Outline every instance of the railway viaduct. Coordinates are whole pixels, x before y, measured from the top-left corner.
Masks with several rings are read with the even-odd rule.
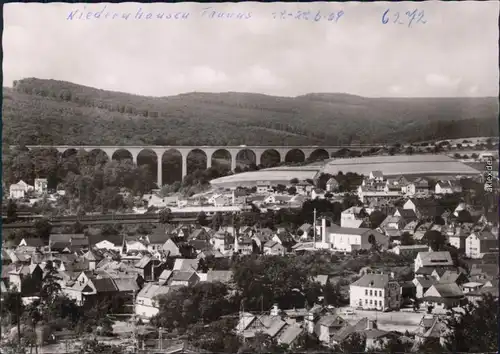
[[[207,162],[207,168],[211,167],[212,163],[212,157],[216,152],[225,151],[231,156],[231,170],[235,169],[237,165],[237,155],[243,151],[248,151],[252,152],[255,158],[255,164],[260,164],[262,156],[266,151],[273,151],[279,155],[280,162],[284,162],[288,153],[296,150],[300,151],[305,159],[319,153],[329,157],[335,152],[341,149],[345,148],[362,151],[374,148],[379,148],[383,145],[355,145],[333,146],[248,146],[244,145],[236,146],[118,146],[78,145],[27,145],[27,149],[45,149],[52,148],[57,149],[60,153],[64,153],[69,150],[84,150],[88,152],[99,150],[104,151],[110,160],[117,151],[127,151],[131,156],[134,163],[137,164],[137,159],[140,153],[145,150],[154,152],[157,158],[157,181],[162,182],[162,158],[165,152],[175,150],[182,156],[182,179],[187,175],[187,159],[190,152],[195,151],[201,151],[205,153]]]

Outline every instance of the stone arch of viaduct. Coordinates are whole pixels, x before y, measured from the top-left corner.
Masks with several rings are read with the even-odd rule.
[[[195,150],[200,150],[206,154],[207,168],[211,168],[213,154],[218,151],[227,151],[231,157],[231,170],[233,171],[237,165],[237,157],[240,152],[248,150],[254,153],[255,157],[255,164],[260,165],[263,154],[268,151],[275,151],[279,154],[280,162],[284,162],[288,153],[292,151],[297,150],[303,153],[305,159],[309,157],[314,153],[320,151],[324,151],[330,156],[334,152],[343,148],[356,149],[368,149],[376,146],[369,145],[349,146],[263,146],[161,146],[72,146],[68,145],[62,146],[33,146],[27,146],[28,149],[55,148],[61,153],[71,150],[84,150],[88,152],[99,150],[103,151],[111,161],[114,152],[126,150],[131,154],[134,164],[137,164],[137,159],[140,153],[145,150],[151,151],[156,154],[158,167],[157,170],[157,180],[160,185],[162,181],[162,165],[164,153],[168,151],[177,151],[182,157],[182,179],[187,175],[187,160],[189,153]]]

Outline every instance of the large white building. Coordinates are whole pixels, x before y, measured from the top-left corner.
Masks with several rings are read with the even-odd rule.
[[[399,310],[401,301],[400,288],[399,284],[387,274],[367,274],[350,285],[350,306],[354,308],[360,308],[368,310],[379,310],[383,311],[388,310]]]
[[[389,237],[369,228],[348,228],[335,225],[328,227],[326,225],[326,219],[322,219],[321,232],[321,242],[315,244],[317,248],[325,248],[345,252],[351,252],[355,250],[371,249],[373,244],[375,243],[382,248],[387,249],[389,242]]]
[[[494,252],[498,252],[498,239],[496,235],[489,231],[485,231],[481,232],[476,232],[471,234],[466,238],[465,247],[465,255],[470,258],[474,259],[478,259],[482,258],[485,254]]]

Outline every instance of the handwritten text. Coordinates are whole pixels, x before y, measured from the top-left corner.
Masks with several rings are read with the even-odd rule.
[[[407,25],[408,27],[412,27],[412,25],[421,24],[426,24],[427,22],[424,17],[424,11],[416,9],[403,12],[396,12],[398,11],[392,12],[388,8],[383,14],[381,20],[384,25],[389,23],[401,25]]]
[[[344,15],[344,11],[341,10],[337,12],[331,12],[327,14],[320,11],[312,11],[308,10],[304,11],[299,10],[297,11],[288,11],[284,10],[280,12],[276,12],[272,13],[273,19],[277,19],[284,20],[288,19],[299,20],[312,21],[317,22],[321,20],[326,20],[330,22],[335,22],[336,24],[343,15]]]

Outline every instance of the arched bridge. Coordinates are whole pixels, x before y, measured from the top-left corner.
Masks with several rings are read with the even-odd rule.
[[[230,155],[231,162],[230,167],[232,171],[236,168],[238,156],[244,151],[249,151],[254,157],[254,163],[257,165],[261,164],[263,154],[270,151],[279,156],[279,161],[284,163],[287,159],[287,155],[293,151],[302,155],[302,159],[318,156],[330,157],[335,152],[341,149],[346,148],[353,150],[364,151],[373,148],[379,148],[383,145],[355,145],[333,146],[248,146],[244,145],[236,146],[99,146],[95,145],[89,146],[67,145],[27,145],[27,149],[47,149],[52,148],[57,149],[60,153],[64,153],[69,150],[84,150],[88,152],[99,150],[104,152],[108,157],[111,160],[116,152],[124,150],[130,154],[134,163],[137,164],[137,159],[140,153],[146,150],[152,152],[156,155],[158,167],[157,170],[157,181],[160,186],[162,183],[162,158],[165,153],[171,151],[175,151],[181,155],[182,159],[182,179],[187,175],[187,159],[189,154],[194,151],[200,151],[204,153],[206,157],[207,168],[212,167],[212,159],[217,152],[224,151]]]

